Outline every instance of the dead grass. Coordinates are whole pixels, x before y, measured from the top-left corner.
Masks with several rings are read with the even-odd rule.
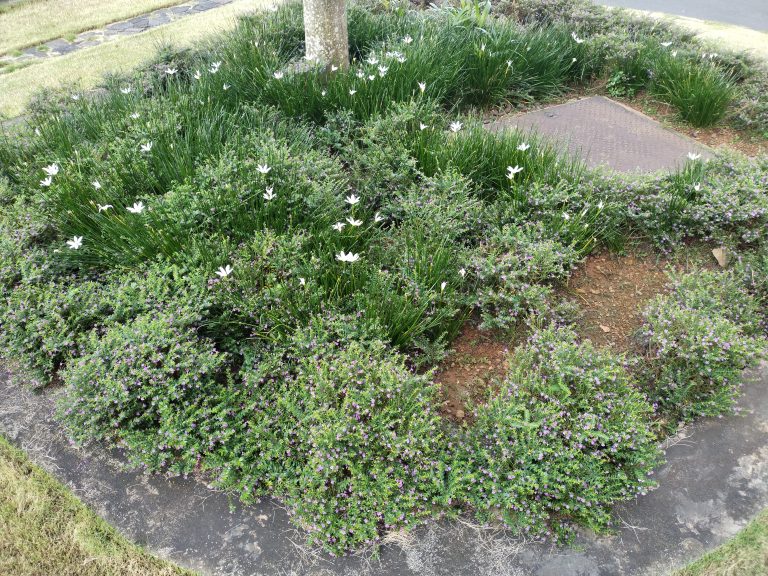
[[[151,58],[161,44],[168,43],[181,47],[195,44],[205,37],[234,25],[237,16],[267,4],[258,0],[236,0],[230,4],[202,13],[186,17],[177,21],[134,36],[124,38],[31,65],[11,73],[0,75],[0,116],[13,117],[20,115],[35,93],[44,88],[55,88],[64,83],[77,85],[80,90],[95,87],[106,73],[128,72]]]
[[[675,573],[674,576],[765,576],[768,572],[768,510],[766,510],[729,542],[711,552],[687,567]]]
[[[0,437],[0,574],[18,576],[193,576],[193,573],[156,558],[126,540],[49,475],[29,461],[22,453]]]
[[[157,9],[182,3],[183,0],[30,0],[23,2],[16,2],[0,11],[0,55],[31,46],[50,40],[100,27],[112,22],[122,20]]]

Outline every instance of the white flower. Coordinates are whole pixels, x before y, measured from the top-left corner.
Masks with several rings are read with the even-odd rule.
[[[507,60],[507,68],[511,68],[512,66],[513,65],[511,60]]]
[[[412,37],[410,35],[406,35],[403,39],[403,43],[407,45],[412,43],[413,41]]]
[[[351,263],[356,262],[359,258],[359,254],[353,254],[352,252],[346,253],[343,251],[336,255],[336,259],[339,261]]]
[[[379,61],[372,53],[366,61],[367,63],[371,65],[375,65],[379,63]]]
[[[40,181],[40,185],[43,187],[48,187],[50,186],[52,182],[52,178],[51,176],[47,176],[46,178]]]
[[[283,78],[284,76],[284,72],[280,71],[275,71],[273,74],[274,78],[279,80]]]
[[[530,145],[526,143],[522,143],[517,146],[517,150],[519,151],[523,151],[523,152],[529,149],[530,147]]]
[[[428,128],[428,125],[424,124],[425,123],[420,123],[419,125],[419,129],[422,131]]]
[[[196,70],[193,76],[195,80],[200,80],[202,76],[202,75],[199,69],[197,70]]]
[[[363,223],[362,220],[357,220],[352,217],[347,217],[346,219],[348,223],[354,227],[358,227]]]
[[[350,194],[349,196],[345,198],[345,202],[351,205],[352,206],[357,204],[360,200],[360,198],[354,194]]]
[[[701,156],[701,154],[692,152],[688,152],[687,156],[690,161],[694,161],[698,160]]]
[[[322,90],[321,92],[321,96],[324,97],[327,95],[327,90]]]
[[[399,63],[403,63],[406,61],[406,57],[405,56],[400,54],[401,55],[397,55],[396,58]]]
[[[209,70],[213,74],[217,73],[221,65],[221,61],[217,61],[212,63]]]
[[[356,72],[356,76],[359,78],[363,78],[365,75],[364,71],[362,69],[358,69]]]
[[[257,167],[258,172],[265,175],[271,171],[271,167],[269,167],[267,163],[263,165],[259,164]]]
[[[98,190],[102,188],[102,186],[98,180],[95,180],[91,182],[91,183],[94,188],[94,189]]]
[[[466,274],[466,270],[465,268],[461,268],[459,271],[460,276],[463,278],[465,278]]]
[[[485,43],[482,43],[480,49],[483,52],[485,52],[486,47]]]
[[[146,142],[148,143],[141,144],[140,149],[142,153],[146,153],[150,152],[153,146],[153,142]]]
[[[578,37],[574,30],[571,35],[574,41],[578,44],[584,43],[583,42],[584,40]]]
[[[129,94],[131,91],[131,87],[129,86],[125,86],[120,88],[120,92],[123,94]]]
[[[222,279],[228,276],[233,272],[233,267],[232,269],[231,265],[227,264],[226,266],[220,267],[219,268],[216,272],[217,275]]]
[[[672,42],[668,41],[669,42],[660,42],[661,46],[666,47],[664,48],[671,46]]]
[[[67,241],[66,243],[69,247],[71,249],[75,250],[79,249],[82,245],[83,241],[83,236],[74,236],[73,239]]]
[[[139,214],[143,212],[145,208],[144,203],[140,201],[134,203],[133,206],[127,208],[128,211],[134,214]]]
[[[141,115],[137,112],[135,112],[130,115],[131,120],[132,119],[138,119],[140,116]]]
[[[167,68],[164,72],[168,75],[173,75],[177,73],[177,69],[175,68]]]
[[[81,98],[80,97],[78,94],[72,94],[71,97],[72,100],[77,101]]]
[[[34,133],[36,136],[40,136],[41,134],[41,133],[38,127],[35,127],[34,132]]]
[[[523,171],[525,169],[524,168],[517,165],[513,167],[512,166],[508,166],[507,171],[508,169],[507,176],[509,179],[513,179],[515,175]]]
[[[447,286],[448,283],[445,281],[444,280],[441,284],[441,292],[444,291]]]
[[[418,82],[418,84],[420,92],[424,93],[426,88],[426,83],[424,82]]]
[[[57,175],[59,171],[59,167],[58,164],[54,163],[41,169],[49,176],[53,176]]]
[[[273,191],[273,187],[267,187],[265,193],[263,193],[263,198],[267,201],[269,201],[275,198],[276,196]]]
[[[379,75],[382,77],[387,73],[388,69],[388,67],[381,65],[379,66],[378,67]]]
[[[377,223],[378,223],[384,220],[384,217],[379,214],[381,213],[377,212],[376,211],[374,218],[374,222]]]
[[[341,232],[346,225],[346,223],[342,222],[338,222],[332,226],[336,231]]]
[[[459,131],[463,126],[463,125],[460,121],[456,121],[452,123],[449,125],[451,131],[455,133]]]
[[[306,279],[304,277],[300,277],[299,280],[299,282],[301,286],[305,286],[306,284]]]
[[[578,60],[575,58],[576,57],[572,58],[572,63],[574,63]]]
[[[602,210],[604,206],[604,202],[601,200],[597,205],[599,210]]]
[[[369,81],[373,81],[376,77],[375,75],[368,75],[368,77],[367,77]]]
[[[701,183],[696,183],[693,187],[696,192],[699,192],[701,189]]]
[[[353,95],[357,92],[356,91],[355,89],[350,89],[349,92],[350,96],[355,96]]]
[[[330,70],[331,68],[331,72],[335,72],[339,70],[339,67],[336,65],[331,65]]]
[[[675,50],[671,52],[672,57],[677,57],[678,52],[676,51],[678,50]]]
[[[113,207],[111,204],[101,205],[102,204],[97,204],[98,211],[99,213]]]
[[[230,84],[224,83],[223,85],[223,89],[224,91],[228,90],[231,86]]]
[[[566,212],[562,212],[564,213],[562,215],[564,220],[568,220],[570,219],[570,215]]]

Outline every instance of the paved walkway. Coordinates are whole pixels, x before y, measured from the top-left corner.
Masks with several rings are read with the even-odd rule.
[[[207,575],[248,576],[605,576],[660,576],[726,541],[768,505],[768,365],[749,376],[741,403],[747,414],[703,421],[675,438],[667,449],[667,463],[656,472],[661,486],[646,496],[615,509],[621,523],[615,536],[598,538],[588,534],[579,537],[576,548],[557,548],[523,543],[502,532],[473,527],[469,522],[431,522],[409,535],[392,539],[383,549],[379,561],[360,557],[334,558],[309,552],[302,547],[303,535],[289,524],[286,512],[270,498],[247,508],[229,500],[224,494],[210,490],[201,481],[162,478],[124,469],[121,453],[98,446],[81,449],[71,446],[52,417],[53,394],[37,395],[8,383],[7,377],[0,377],[0,432],[27,452],[31,459],[69,486],[79,497],[130,538],[162,556]]]
[[[710,151],[694,140],[665,128],[656,121],[634,110],[603,96],[594,96],[522,114],[504,116],[487,125],[489,130],[515,129],[532,130],[560,144],[564,143],[573,155],[583,158],[590,167],[606,167],[623,172],[652,172],[662,170],[674,170],[686,162],[690,152],[705,158],[712,156]]]
[[[37,46],[26,48],[19,56],[7,55],[0,57],[0,61],[13,63],[52,58],[108,42],[117,38],[135,35],[180,19],[186,16],[211,10],[233,2],[233,0],[193,0],[183,4],[160,9],[125,20],[111,23],[103,28],[86,31],[79,34],[71,41],[61,38],[49,41]]]
[[[661,12],[712,21],[723,22],[743,26],[768,33],[768,2],[764,0],[624,0],[593,0],[596,4]]]

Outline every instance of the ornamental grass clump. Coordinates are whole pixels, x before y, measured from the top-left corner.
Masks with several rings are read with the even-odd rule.
[[[509,372],[496,396],[475,410],[476,423],[468,430],[466,444],[459,448],[454,473],[461,474],[461,483],[455,487],[457,498],[468,500],[482,519],[500,517],[517,531],[533,536],[554,535],[567,539],[575,522],[599,531],[606,529],[611,523],[610,505],[649,491],[655,484],[649,477],[662,458],[649,422],[653,409],[642,394],[635,389],[622,357],[596,349],[589,342],[579,343],[573,330],[551,326],[535,330],[527,343],[516,350],[509,360]]]

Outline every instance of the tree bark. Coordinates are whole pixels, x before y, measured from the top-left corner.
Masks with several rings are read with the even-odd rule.
[[[311,62],[315,62],[328,66],[333,65],[344,69],[349,66],[346,0],[303,0],[303,8],[306,50],[306,59]]]

